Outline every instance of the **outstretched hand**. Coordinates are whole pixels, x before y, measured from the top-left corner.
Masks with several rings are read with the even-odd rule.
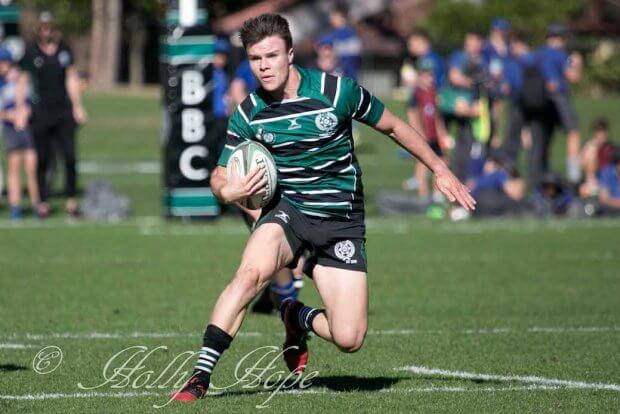
[[[435,186],[441,193],[445,195],[450,202],[457,202],[464,208],[468,210],[474,210],[475,208],[476,202],[470,193],[469,188],[462,183],[448,168],[445,168],[435,173]]]

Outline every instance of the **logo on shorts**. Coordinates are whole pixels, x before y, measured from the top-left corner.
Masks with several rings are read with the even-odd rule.
[[[356,264],[358,260],[352,260],[352,258],[355,254],[355,245],[349,240],[345,240],[337,243],[334,248],[334,252],[336,257],[348,264]]]
[[[283,222],[288,224],[290,218],[288,214],[281,210],[279,210],[279,211],[274,217],[281,219]]]
[[[330,133],[336,128],[338,121],[337,116],[330,112],[319,113],[315,118],[315,123],[318,129],[322,131]]]

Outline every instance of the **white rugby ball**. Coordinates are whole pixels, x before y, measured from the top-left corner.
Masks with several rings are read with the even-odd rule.
[[[237,146],[232,152],[227,163],[227,176],[230,181],[233,168],[237,169],[237,174],[241,177],[245,177],[250,171],[256,167],[263,168],[267,182],[263,192],[239,201],[240,204],[249,209],[255,210],[266,206],[273,197],[275,193],[277,184],[277,170],[272,156],[264,146],[254,141],[245,141]]]

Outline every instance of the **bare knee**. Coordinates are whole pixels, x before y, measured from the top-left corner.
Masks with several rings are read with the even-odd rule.
[[[264,285],[264,281],[262,280],[261,273],[256,267],[242,265],[237,271],[233,280],[230,285],[231,288],[237,291],[242,295],[252,297],[256,295]]]
[[[362,347],[365,337],[366,329],[356,329],[352,328],[350,329],[344,329],[339,332],[333,333],[333,340],[334,342],[342,352],[349,353],[353,353],[358,351]]]

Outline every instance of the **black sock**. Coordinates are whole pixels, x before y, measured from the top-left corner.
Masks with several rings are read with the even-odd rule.
[[[298,311],[297,315],[293,319],[292,323],[295,324],[295,327],[300,330],[307,331],[312,330],[314,333],[312,326],[313,320],[320,314],[325,312],[325,310],[318,308],[314,308],[307,306],[302,306]],[[282,319],[284,320],[284,312],[286,308],[286,304],[293,299],[287,299],[281,303],[280,310]]]
[[[229,348],[233,338],[215,325],[208,325],[204,334],[203,345],[199,353],[199,357],[193,374],[199,378],[200,382],[208,386],[211,374],[222,353]]]

